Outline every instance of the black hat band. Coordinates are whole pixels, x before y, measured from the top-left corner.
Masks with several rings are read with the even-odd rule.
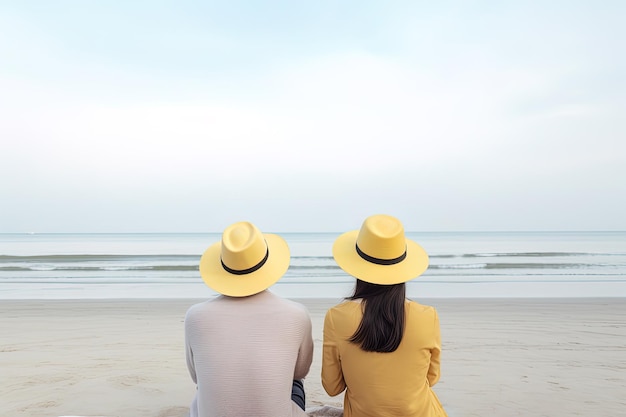
[[[390,259],[386,259],[376,258],[368,255],[361,250],[358,246],[358,244],[355,244],[356,250],[360,257],[369,262],[380,265],[393,265],[402,262],[406,258],[407,254],[406,248],[402,255],[396,258]]]
[[[223,269],[232,274],[237,275],[244,275],[252,273],[258,270],[265,264],[268,259],[269,255],[269,248],[267,248],[265,256],[261,261],[252,267],[247,269],[241,270],[237,270],[230,268],[224,264],[224,263],[220,257],[220,259]]]

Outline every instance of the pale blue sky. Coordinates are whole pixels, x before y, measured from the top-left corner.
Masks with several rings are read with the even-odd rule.
[[[358,227],[365,216],[382,212],[398,216],[410,230],[626,230],[626,58],[624,54],[626,3],[620,1],[446,2],[299,2],[0,1],[0,194],[0,232],[81,232],[220,231],[233,221],[250,220],[266,231],[340,231]]]

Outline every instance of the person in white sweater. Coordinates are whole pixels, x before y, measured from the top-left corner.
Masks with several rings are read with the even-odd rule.
[[[186,362],[192,379],[198,386],[190,407],[190,417],[273,417],[306,416],[303,380],[310,370],[313,353],[312,326],[309,313],[303,305],[277,296],[267,289],[284,275],[289,266],[290,255],[287,243],[278,235],[261,233],[257,227],[248,222],[239,222],[228,227],[223,233],[221,241],[209,247],[202,256],[200,262],[200,274],[206,284],[221,295],[216,298],[191,306],[188,310],[185,319]]]

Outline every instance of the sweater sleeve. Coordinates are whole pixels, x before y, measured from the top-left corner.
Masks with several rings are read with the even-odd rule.
[[[188,311],[185,318],[185,344],[186,362],[191,378],[196,385],[197,383],[197,377],[196,373],[194,360],[193,356],[193,352],[190,341],[191,332],[190,319],[190,315]]]
[[[440,326],[437,312],[434,308],[433,340],[433,346],[431,349],[431,355],[429,368],[427,377],[429,382],[429,386],[433,386],[439,381],[440,375],[440,365],[441,345]]]
[[[336,334],[332,317],[331,309],[326,314],[324,322],[323,339],[323,352],[321,376],[323,386],[328,395],[335,396],[341,393],[346,387],[341,366],[341,360],[336,338]]]
[[[294,379],[299,380],[305,378],[309,371],[312,362],[313,356],[314,345],[312,337],[312,325],[310,317],[306,312],[306,317],[303,321],[304,332],[302,341],[299,349],[298,356],[294,373]]]

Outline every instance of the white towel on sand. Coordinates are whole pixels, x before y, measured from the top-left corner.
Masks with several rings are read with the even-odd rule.
[[[309,408],[305,411],[309,417],[343,417],[343,409],[326,405],[322,406]]]

